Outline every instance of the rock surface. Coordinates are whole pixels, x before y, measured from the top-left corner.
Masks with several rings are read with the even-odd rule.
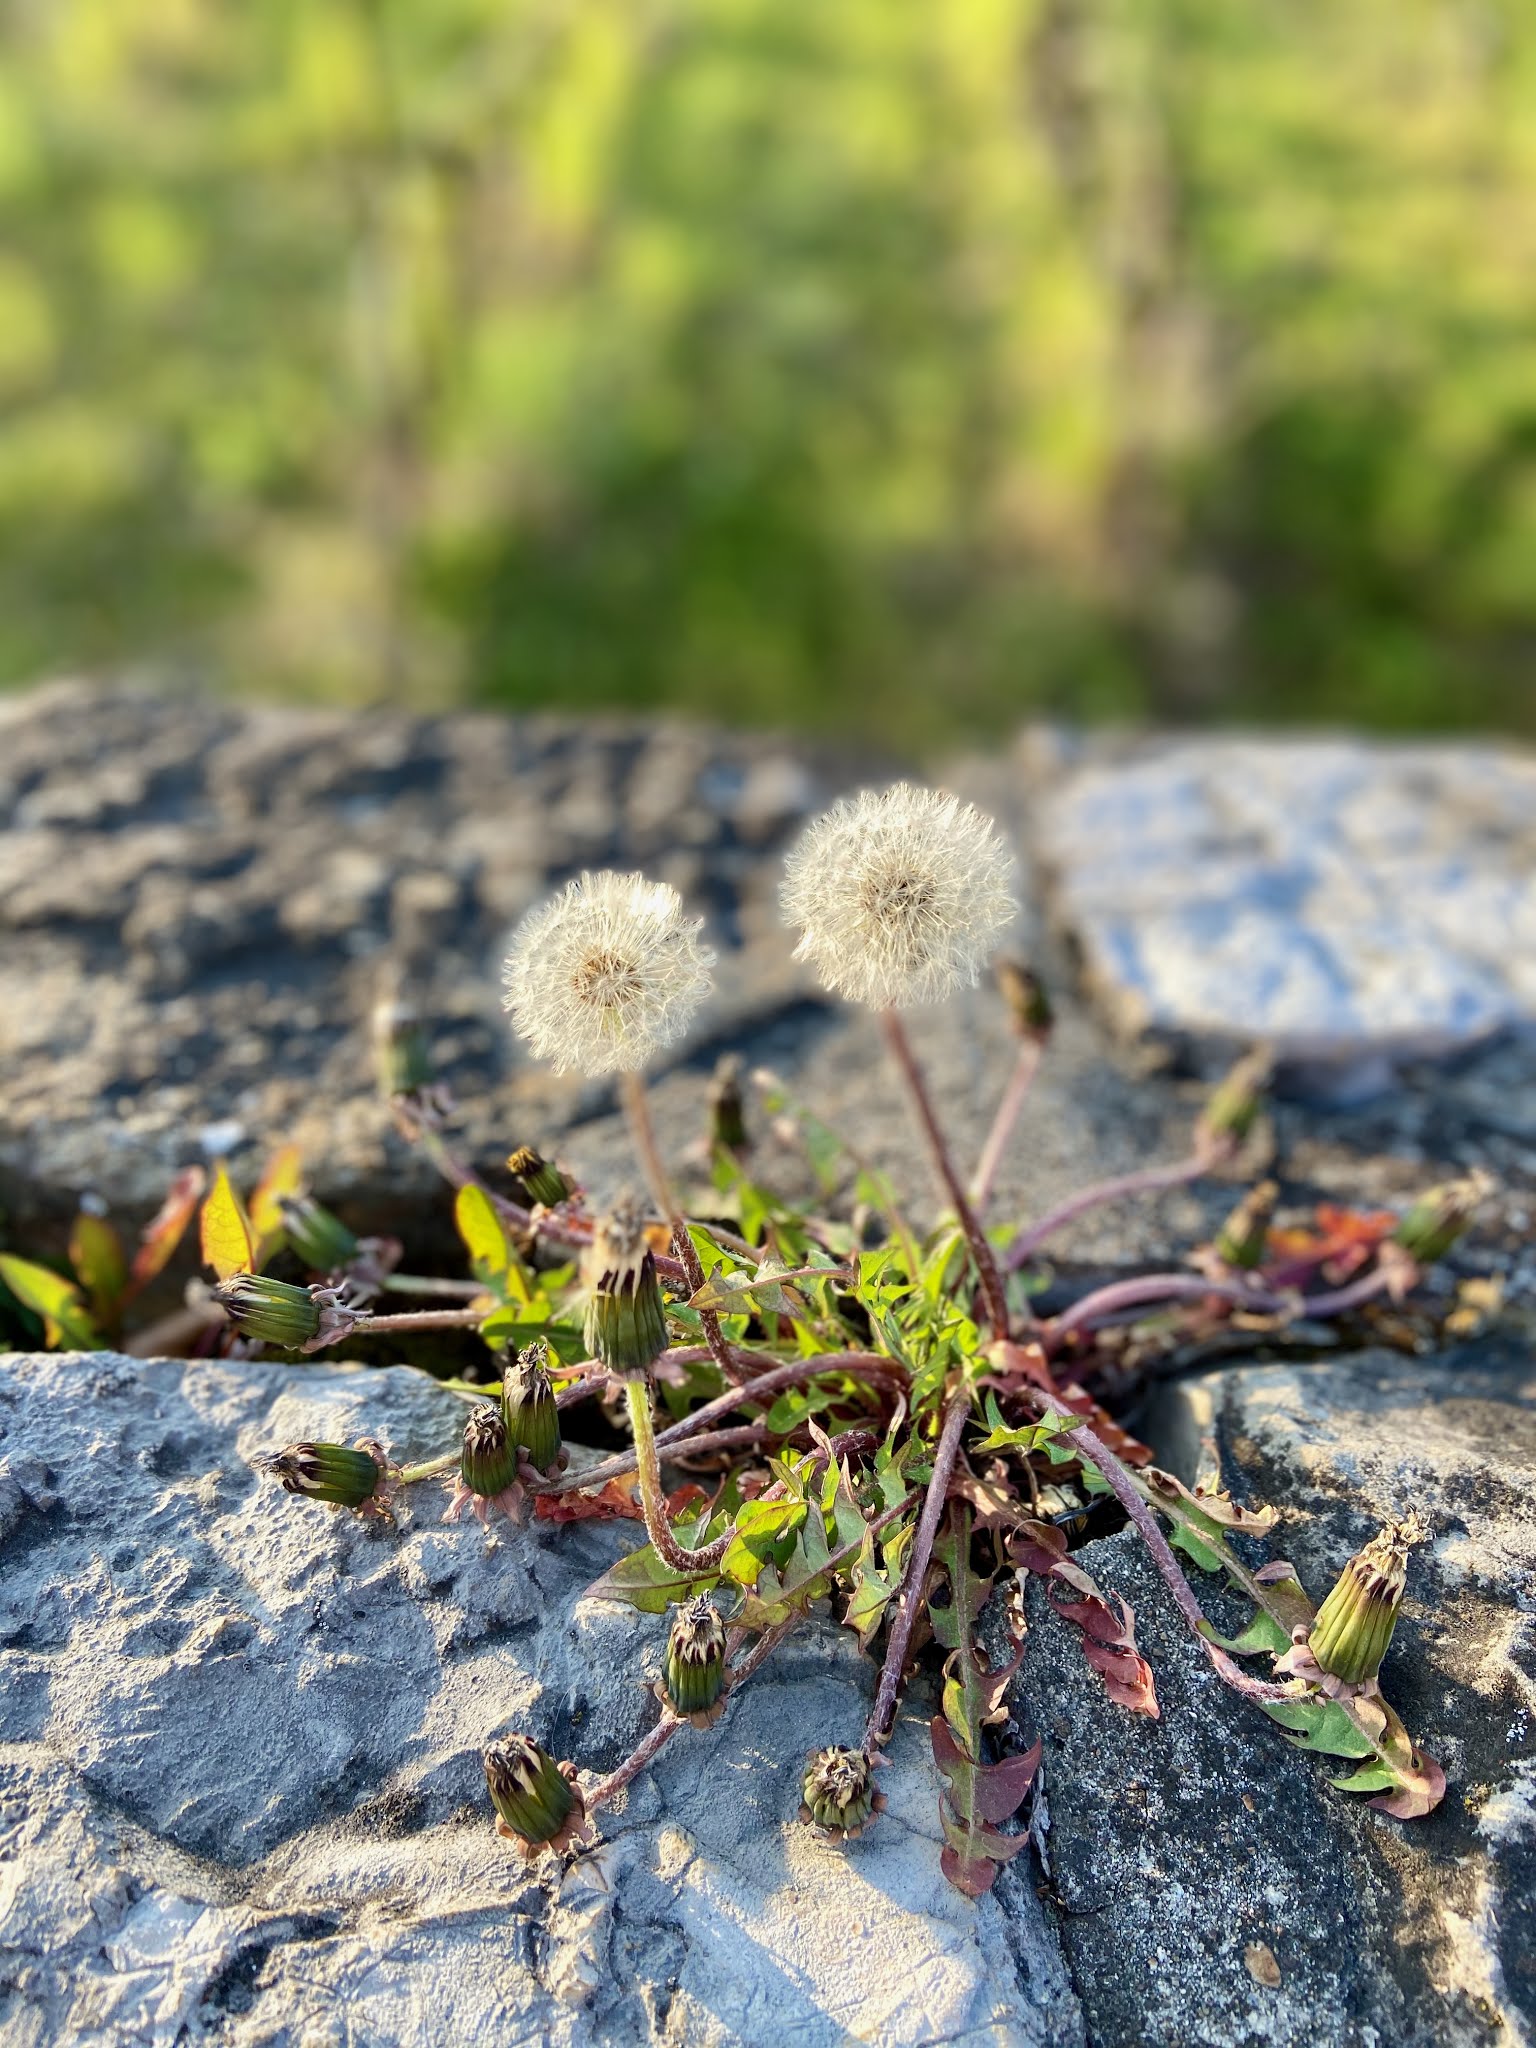
[[[859,1739],[873,1675],[846,1630],[807,1628],[706,1734],[683,1734],[605,1822],[603,1844],[565,1870],[523,1863],[492,1831],[477,1751],[489,1736],[520,1725],[596,1771],[612,1767],[651,1723],[662,1621],[580,1598],[584,1587],[636,1539],[634,1525],[580,1524],[500,1533],[440,1524],[436,1482],[412,1492],[395,1533],[284,1495],[245,1463],[260,1448],[306,1435],[382,1434],[399,1455],[430,1455],[455,1433],[462,1405],[419,1374],[248,1364],[146,1363],[108,1356],[0,1358],[0,2033],[9,2048],[216,2041],[246,2048],[472,2040],[554,2043],[956,2043],[968,2048],[1077,2048],[1084,2025],[1032,1890],[973,1908],[938,1875],[939,1825],[920,1718],[902,1721],[885,1825],[844,1854],[795,1823],[803,1751],[815,1742]]]
[[[1405,1826],[1326,1785],[1352,1765],[1288,1752],[1282,1732],[1224,1687],[1178,1621],[1145,1552],[1129,1531],[1083,1549],[1078,1560],[1135,1608],[1139,1643],[1155,1670],[1163,1717],[1155,1722],[1111,1709],[1064,1623],[1031,1586],[1032,1633],[1012,1697],[1017,1744],[1042,1736],[1062,1945],[1096,2039],[1196,2048],[1265,2042],[1385,2048],[1470,2048],[1532,2039],[1536,2021],[1536,1374],[1524,1347],[1481,1345],[1429,1367],[1384,1351],[1311,1366],[1244,1366],[1184,1385],[1158,1420],[1175,1443],[1211,1439],[1236,1498],[1283,1509],[1268,1553],[1290,1558],[1317,1598],[1380,1522],[1416,1507],[1431,1523],[1432,1542],[1411,1560],[1408,1601],[1383,1672],[1384,1689],[1415,1736],[1449,1771],[1449,1795],[1432,1816]],[[1207,1582],[1200,1589],[1208,1610],[1230,1633],[1247,1615]]]
[[[718,1004],[655,1087],[663,1145],[680,1161],[701,1131],[700,1083],[725,1043],[776,1069],[916,1203],[932,1195],[925,1162],[891,1089],[872,1020],[827,1001],[794,963],[775,906],[781,847],[811,807],[888,767],[767,739],[658,724],[265,710],[123,688],[64,684],[0,700],[0,1240],[18,1251],[59,1252],[78,1197],[98,1195],[132,1228],[153,1214],[173,1169],[221,1149],[246,1185],[279,1138],[299,1140],[317,1191],[357,1227],[418,1237],[428,1221],[448,1249],[447,1205],[426,1162],[398,1139],[374,1096],[368,1019],[380,990],[401,985],[421,1003],[438,1065],[462,1105],[454,1142],[492,1174],[519,1141],[566,1153],[601,1193],[634,1175],[611,1093],[520,1062],[499,1007],[499,960],[507,929],[537,895],[587,863],[641,864],[673,881],[707,914],[720,957]],[[1058,1032],[999,1182],[998,1208],[1043,1209],[1086,1181],[1181,1155],[1203,1090],[1198,1078],[1148,1068],[1074,991],[1079,946],[1097,977],[1111,870],[1137,903],[1138,873],[1158,874],[1162,917],[1177,879],[1159,849],[1180,840],[1173,758],[1198,796],[1225,742],[1191,742],[1122,771],[1035,738],[1009,753],[960,765],[953,777],[1038,853],[1023,871],[1024,912],[1012,943],[1045,966],[1058,997]],[[1536,1043],[1515,1041],[1430,1072],[1349,1113],[1283,1106],[1278,1130],[1289,1181],[1333,1198],[1399,1201],[1426,1181],[1479,1164],[1516,1183],[1536,1178]],[[984,989],[911,1020],[959,1157],[978,1153],[1013,1052],[999,1003]],[[1178,1252],[1209,1232],[1231,1200],[1219,1183],[1085,1218],[1058,1242],[1061,1255],[1102,1263]],[[1434,813],[1446,877],[1504,876],[1517,855],[1521,761],[1491,771],[1486,856],[1449,795]],[[1375,902],[1391,882],[1392,836],[1358,829],[1358,900]],[[1364,791],[1397,755],[1344,749]],[[1189,880],[1203,903],[1237,870],[1211,858]],[[1133,815],[1112,796],[1120,773],[1152,779]],[[791,1184],[804,1163],[768,1144],[764,1169]],[[1205,937],[1178,956],[1200,978],[1211,955]],[[1293,906],[1301,930],[1324,896],[1297,892]]]
[[[1122,758],[1094,759],[1056,783],[1037,823],[1036,842],[1053,869],[1057,912],[1078,941],[1092,986],[1122,1028],[1241,1043],[1265,1037],[1295,1063],[1328,1070],[1335,1089],[1378,1088],[1391,1060],[1469,1046],[1511,1026],[1536,1024],[1536,758],[1479,745],[1378,746],[1352,740],[1192,739],[1142,743]]]

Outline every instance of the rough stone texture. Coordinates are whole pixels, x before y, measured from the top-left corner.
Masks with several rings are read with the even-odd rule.
[[[858,1737],[871,1687],[850,1635],[825,1623],[792,1643],[708,1734],[683,1734],[604,1826],[605,1842],[565,1871],[526,1865],[492,1833],[477,1752],[490,1735],[520,1725],[596,1770],[613,1766],[651,1722],[662,1621],[581,1598],[582,1589],[636,1538],[633,1526],[588,1524],[486,1535],[436,1520],[437,1485],[412,1493],[396,1534],[282,1495],[244,1462],[259,1447],[305,1435],[382,1434],[405,1457],[439,1450],[464,1411],[453,1397],[411,1371],[139,1362],[107,1356],[0,1359],[0,2035],[9,2048],[70,2044],[412,2044],[486,2037],[509,2043],[907,2043],[1076,2048],[1084,2029],[1054,1944],[1028,1886],[974,1910],[939,1877],[937,1811],[919,1715],[902,1721],[885,1826],[844,1855],[794,1824],[805,1748]]]
[[[1383,1351],[1310,1367],[1246,1366],[1180,1387],[1157,1422],[1190,1471],[1200,1438],[1213,1440],[1236,1497],[1285,1511],[1269,1554],[1290,1557],[1316,1596],[1382,1520],[1416,1506],[1430,1521],[1434,1540],[1411,1563],[1408,1600],[1382,1679],[1411,1731],[1450,1773],[1449,1796],[1431,1817],[1404,1826],[1326,1785],[1353,1766],[1288,1753],[1281,1732],[1223,1687],[1179,1623],[1142,1547],[1128,1531],[1084,1549],[1079,1560],[1134,1606],[1140,1645],[1155,1668],[1163,1718],[1155,1722],[1114,1710],[1035,1584],[1026,1659],[1012,1694],[1016,1743],[1042,1734],[1062,1943],[1096,2041],[1224,2048],[1240,2043],[1337,2043],[1349,2048],[1456,2048],[1529,2041],[1536,2026],[1536,1377],[1525,1347],[1482,1345],[1428,1367]],[[1262,1942],[1280,1967],[1278,1986],[1255,1980],[1244,1952]],[[1230,1630],[1246,1616],[1205,1582],[1207,1610]]]
[[[634,1175],[611,1094],[521,1062],[498,1006],[501,941],[529,900],[587,862],[641,863],[676,882],[707,914],[721,958],[718,1006],[655,1086],[663,1144],[682,1161],[701,1127],[700,1082],[725,1042],[779,1070],[918,1206],[931,1196],[926,1164],[893,1093],[872,1020],[827,1001],[794,963],[775,908],[780,849],[805,812],[846,783],[885,776],[888,764],[671,725],[332,714],[66,684],[0,701],[0,1238],[20,1250],[58,1251],[78,1196],[96,1192],[131,1226],[152,1214],[171,1170],[198,1156],[206,1129],[248,1183],[266,1146],[287,1135],[301,1142],[317,1191],[357,1226],[449,1240],[447,1207],[425,1162],[394,1135],[373,1094],[367,1019],[378,989],[399,979],[421,999],[439,1064],[462,1104],[455,1141],[489,1173],[525,1139],[568,1155],[601,1193]],[[998,1186],[998,1212],[1039,1211],[1087,1181],[1183,1153],[1204,1083],[1188,1073],[1148,1069],[1074,993],[1073,936],[1049,928],[1036,865],[1026,864],[1017,947],[1045,964],[1058,996],[1059,1028]],[[1425,1181],[1481,1164],[1515,1185],[1536,1178],[1536,1043],[1510,1041],[1447,1070],[1406,1071],[1399,1089],[1346,1113],[1284,1103],[1278,1117],[1282,1169],[1298,1198],[1402,1201]],[[979,1151],[1012,1054],[1001,1005],[984,989],[911,1020],[959,1157]],[[1084,1219],[1057,1242],[1060,1255],[1101,1265],[1181,1253],[1220,1220],[1231,1190],[1217,1182]],[[1049,795],[1074,768],[1038,734],[1011,753],[959,765],[953,778],[1052,860]],[[793,1188],[804,1164],[769,1141],[762,1171]],[[1513,1215],[1505,1255],[1527,1234]]]
[[[1077,772],[1056,778],[1037,822],[1036,842],[1053,869],[1056,910],[1079,944],[1090,983],[1122,1028],[1239,1042],[1265,1037],[1299,1065],[1327,1070],[1333,1087],[1361,1092],[1381,1084],[1391,1060],[1467,1046],[1536,1015],[1536,758],[1477,745],[1376,746],[1352,740],[1194,739],[1145,743],[1108,760],[1093,750]]]

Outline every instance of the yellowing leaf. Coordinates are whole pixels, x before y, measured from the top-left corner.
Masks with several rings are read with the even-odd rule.
[[[527,1277],[491,1199],[482,1187],[468,1182],[459,1190],[455,1203],[455,1223],[468,1252],[475,1278],[504,1299],[515,1298],[526,1304],[531,1299]]]
[[[134,1257],[126,1299],[130,1298],[146,1286],[162,1271],[177,1249],[206,1186],[206,1172],[202,1165],[196,1164],[183,1169],[172,1182],[160,1210],[143,1231],[140,1245]]]
[[[248,1214],[250,1227],[254,1240],[254,1270],[260,1270],[277,1249],[283,1233],[282,1197],[298,1195],[303,1186],[303,1165],[301,1152],[296,1145],[287,1142],[272,1154],[250,1199]]]
[[[224,1166],[220,1164],[212,1187],[203,1205],[200,1222],[201,1247],[204,1260],[222,1282],[237,1272],[254,1270],[254,1247],[251,1228]]]

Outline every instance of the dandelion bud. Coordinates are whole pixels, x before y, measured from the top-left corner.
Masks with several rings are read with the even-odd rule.
[[[242,1336],[288,1349],[299,1349],[320,1333],[321,1316],[311,1291],[258,1274],[237,1271],[212,1292]]]
[[[884,1803],[883,1797],[874,1791],[870,1758],[862,1751],[835,1744],[810,1754],[802,1783],[803,1801],[800,1818],[847,1839],[858,1835]]]
[[[386,1470],[371,1450],[325,1442],[302,1442],[265,1455],[258,1461],[289,1493],[357,1510],[375,1498]]]
[[[380,1002],[374,1010],[372,1021],[377,1079],[380,1091],[386,1100],[417,1095],[429,1087],[434,1079],[432,1063],[420,1017],[414,1005],[396,998]]]
[[[570,1766],[559,1764],[528,1736],[514,1735],[489,1745],[481,1755],[491,1801],[498,1815],[498,1833],[520,1841],[529,1853],[547,1846],[559,1852],[567,1848],[585,1823],[585,1805]]]
[[[1348,1563],[1319,1610],[1305,1646],[1320,1669],[1346,1684],[1358,1685],[1376,1677],[1394,1631],[1403,1596],[1408,1549],[1427,1534],[1415,1516],[1405,1522],[1389,1525]]]
[[[1229,1267],[1252,1270],[1261,1264],[1266,1247],[1270,1223],[1278,1200],[1279,1186],[1274,1180],[1265,1180],[1251,1189],[1233,1209],[1217,1232],[1214,1242],[1217,1255]]]
[[[1417,1264],[1428,1265],[1445,1256],[1467,1229],[1492,1188],[1491,1178],[1480,1170],[1432,1189],[1419,1199],[1397,1225],[1392,1241],[1404,1249]]]
[[[484,1499],[493,1499],[512,1487],[518,1476],[517,1444],[511,1440],[500,1409],[488,1402],[476,1406],[465,1424],[460,1465],[461,1483],[472,1494]]]
[[[954,796],[901,783],[883,793],[867,792],[841,801],[809,826],[787,859],[781,897],[784,918],[801,933],[794,957],[811,962],[825,986],[851,1000],[879,1009],[940,1001],[962,986],[974,986],[1000,932],[1016,914],[1010,852],[990,819]]]
[[[667,1345],[665,1314],[654,1255],[647,1240],[640,1211],[624,1203],[598,1224],[584,1262],[590,1292],[583,1333],[589,1350],[613,1373],[629,1376],[644,1375]]]
[[[559,1073],[574,1069],[592,1078],[642,1068],[655,1053],[678,1038],[709,989],[714,954],[698,942],[703,920],[685,918],[678,892],[638,874],[587,873],[523,920],[515,933],[504,970],[504,1003],[520,1036]]]
[[[1273,1070],[1271,1054],[1260,1049],[1242,1057],[1212,1091],[1197,1125],[1197,1143],[1207,1150],[1222,1153],[1231,1151],[1249,1135],[1260,1113]]]
[[[557,1462],[561,1445],[559,1416],[547,1367],[548,1348],[541,1339],[520,1353],[515,1362],[509,1365],[503,1376],[502,1413],[507,1436],[512,1446],[521,1446],[536,1470],[547,1474]]]
[[[557,1167],[545,1159],[533,1147],[523,1146],[510,1155],[507,1162],[509,1170],[522,1181],[525,1188],[535,1202],[551,1209],[566,1200],[574,1190],[572,1184]]]
[[[1054,1025],[1054,1012],[1047,988],[1037,973],[1022,963],[1006,959],[998,962],[995,972],[997,984],[1008,1008],[1012,1027],[1019,1037],[1042,1045],[1048,1040]]]
[[[308,1269],[329,1274],[347,1266],[359,1251],[359,1241],[341,1220],[308,1195],[279,1197],[284,1230],[289,1247]]]
[[[673,1619],[664,1658],[662,1694],[675,1713],[700,1728],[710,1725],[724,1709],[726,1631],[719,1612],[707,1595],[699,1595],[682,1604]]]
[[[733,1157],[742,1158],[750,1149],[750,1140],[746,1129],[741,1081],[741,1061],[735,1054],[726,1054],[717,1063],[709,1095],[710,1135],[712,1144]]]

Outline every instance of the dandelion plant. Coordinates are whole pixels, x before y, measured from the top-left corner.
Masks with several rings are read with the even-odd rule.
[[[803,1729],[803,1823],[843,1842],[880,1825],[883,1755],[914,1672],[942,1666],[941,1705],[930,1726],[947,1877],[975,1897],[1028,1841],[1016,1822],[1040,1755],[996,1756],[991,1732],[1018,1662],[982,1650],[978,1617],[1033,1576],[1080,1637],[1112,1712],[1157,1713],[1156,1685],[1125,1603],[1087,1568],[1083,1542],[1123,1523],[1144,1543],[1172,1602],[1242,1710],[1268,1714],[1298,1747],[1354,1760],[1341,1784],[1405,1820],[1436,1804],[1445,1778],[1387,1704],[1380,1676],[1421,1525],[1407,1510],[1352,1562],[1318,1610],[1288,1563],[1252,1561],[1275,1516],[1163,1472],[1121,1418],[1159,1362],[1233,1324],[1282,1342],[1291,1325],[1401,1303],[1471,1221],[1487,1187],[1475,1179],[1428,1192],[1404,1218],[1335,1211],[1280,1229],[1281,1186],[1259,1180],[1178,1270],[1127,1276],[1039,1313],[1037,1252],[1070,1218],[1133,1193],[1239,1167],[1262,1106],[1265,1060],[1246,1058],[1211,1096],[1183,1158],[1088,1188],[1046,1214],[986,1228],[993,1187],[1050,1041],[1050,1003],[1038,978],[1010,961],[998,973],[1020,1046],[981,1159],[962,1171],[907,1038],[903,1012],[976,983],[1015,914],[1012,854],[992,821],[953,796],[905,785],[838,803],[790,852],[781,901],[797,950],[833,994],[872,1010],[938,1177],[939,1211],[919,1232],[866,1171],[856,1184],[889,1218],[877,1240],[832,1202],[838,1141],[772,1077],[725,1070],[712,1093],[708,1183],[680,1180],[657,1139],[643,1076],[656,1055],[680,1042],[709,991],[713,956],[676,892],[639,874],[586,873],[530,914],[514,933],[504,979],[510,1022],[535,1058],[591,1078],[616,1077],[632,1137],[639,1192],[598,1204],[573,1164],[510,1134],[509,1189],[492,1186],[452,1151],[452,1100],[431,1075],[422,1022],[397,1000],[379,1020],[380,1075],[395,1119],[451,1183],[469,1276],[410,1275],[394,1242],[358,1238],[316,1201],[290,1156],[243,1205],[222,1169],[202,1202],[202,1246],[218,1278],[226,1347],[313,1354],[362,1335],[408,1347],[438,1333],[483,1339],[500,1378],[457,1388],[472,1403],[456,1440],[409,1464],[380,1443],[274,1445],[262,1462],[281,1487],[328,1512],[479,1520],[633,1515],[646,1536],[598,1582],[601,1593],[666,1620],[654,1676],[657,1721],[629,1759],[600,1779],[540,1746],[548,1730],[508,1728],[483,1753],[497,1828],[530,1855],[574,1851],[667,1742],[710,1726],[811,1610],[828,1608],[873,1657],[864,1739],[850,1748]],[[803,1133],[824,1190],[817,1210],[796,1207],[751,1171],[753,1104]],[[124,1303],[20,1260],[0,1260],[2,1277],[67,1339]],[[595,1401],[628,1420],[628,1447],[594,1460],[571,1413]],[[1225,1580],[1253,1609],[1239,1634],[1218,1636],[1197,1588]],[[132,1270],[147,1272],[204,1192],[171,1203]],[[431,1305],[397,1313],[376,1304],[415,1291]],[[1028,1697],[1011,1702],[1021,1723],[1045,1710]]]

